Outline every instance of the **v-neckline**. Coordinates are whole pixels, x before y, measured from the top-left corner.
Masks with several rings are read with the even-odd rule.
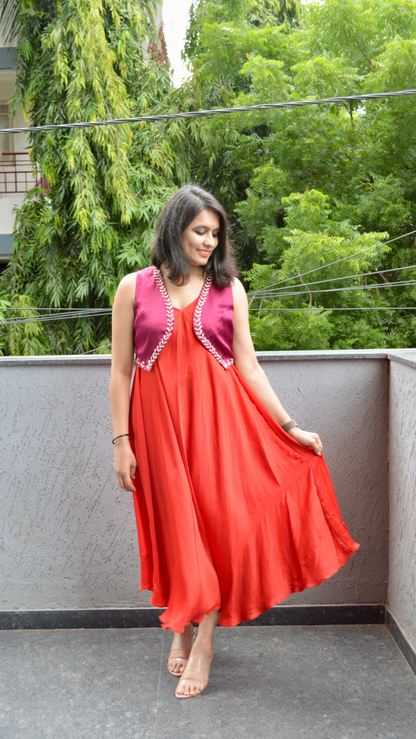
[[[163,274],[160,268],[154,267],[155,271],[159,276],[160,280],[159,284],[165,296],[165,298],[172,309],[181,313],[183,312],[192,305],[199,302],[206,286],[208,281],[209,275],[209,271],[206,272],[202,286],[199,295],[191,302],[188,305],[181,309],[174,306],[168,292],[165,282]]]
[[[188,309],[191,306],[199,300],[200,295],[191,302],[193,303],[189,303],[186,307],[181,309],[176,307],[172,305],[173,309],[181,313]]]

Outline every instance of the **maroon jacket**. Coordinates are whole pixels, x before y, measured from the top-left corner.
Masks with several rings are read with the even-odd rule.
[[[142,369],[149,371],[172,334],[174,323],[174,310],[165,285],[162,273],[157,267],[151,266],[137,272],[136,284],[134,329],[136,358],[136,362]],[[219,288],[213,283],[212,274],[208,271],[194,311],[193,328],[196,336],[224,368],[228,369],[233,363],[232,345],[233,341],[233,295],[231,286],[224,288]]]

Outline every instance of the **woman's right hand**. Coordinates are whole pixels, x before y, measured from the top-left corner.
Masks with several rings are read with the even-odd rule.
[[[133,453],[128,438],[120,440],[115,446],[114,461],[114,467],[118,483],[123,490],[131,492],[135,492],[135,488],[132,481],[135,477],[137,465],[136,459]]]

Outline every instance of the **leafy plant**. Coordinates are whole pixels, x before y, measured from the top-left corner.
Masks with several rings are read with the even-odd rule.
[[[166,132],[159,124],[123,125],[71,129],[30,135],[31,155],[35,172],[41,183],[28,194],[23,205],[17,212],[12,260],[3,276],[12,305],[17,298],[39,308],[105,308],[110,306],[118,283],[124,274],[149,264],[149,242],[159,210],[177,184],[188,177],[186,167],[177,167],[176,147],[178,131],[173,128]],[[160,46],[155,25],[156,2],[148,0],[139,3],[124,0],[63,0],[59,3],[28,4],[22,1],[15,4],[14,28],[17,32],[17,80],[14,105],[21,104],[34,125],[138,116],[164,105],[170,89],[170,76],[165,64],[150,57],[145,43],[151,41],[150,52]],[[5,343],[11,353],[80,353],[109,342],[110,326],[109,316],[80,318],[47,323],[38,331],[32,323],[25,333],[19,324],[9,325]]]

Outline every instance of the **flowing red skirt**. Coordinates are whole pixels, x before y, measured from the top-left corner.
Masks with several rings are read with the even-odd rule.
[[[131,419],[132,446],[138,462],[134,499],[141,559],[141,589],[153,590],[151,604],[167,608],[161,617],[162,627],[181,632],[190,621],[199,622],[212,610],[222,609],[219,624],[229,627],[254,618],[291,594],[316,585],[333,575],[359,546],[351,538],[341,517],[325,460],[297,442],[282,430],[245,382],[234,366],[226,371],[194,335],[192,324],[195,301],[183,310],[175,309],[174,332],[149,373],[137,367],[131,395]]]

